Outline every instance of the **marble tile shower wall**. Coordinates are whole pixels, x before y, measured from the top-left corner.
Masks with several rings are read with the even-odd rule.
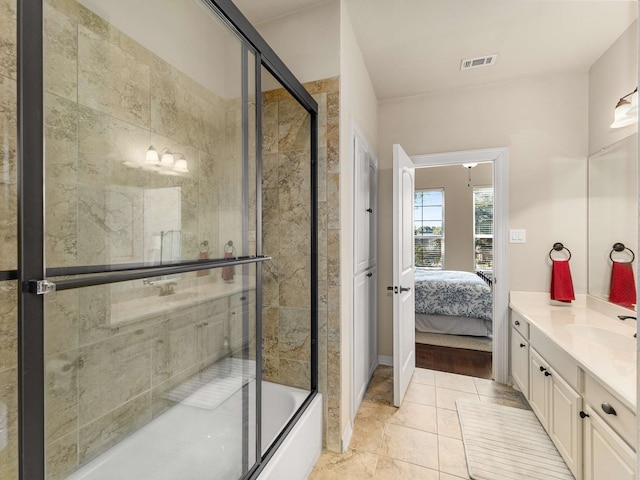
[[[309,297],[305,294],[310,286],[308,229],[302,227],[308,225],[309,207],[309,183],[303,176],[309,167],[308,140],[303,136],[309,125],[304,122],[304,113],[283,89],[264,93],[264,120],[263,191],[264,195],[263,244],[266,253],[273,257],[273,262],[265,267],[263,275],[264,297],[264,373],[267,380],[305,388],[309,387],[310,361]],[[340,323],[339,190],[339,76],[303,84],[319,104],[318,206],[319,252],[318,286],[319,312],[319,390],[324,396],[324,440],[327,448],[338,451],[340,447]]]
[[[17,177],[16,166],[17,124],[16,103],[17,79],[16,56],[16,0],[0,0],[0,206],[0,270],[14,270],[17,266]],[[18,476],[17,405],[17,286],[15,281],[0,282],[0,413],[6,408],[7,420],[7,437],[0,436],[0,480],[16,480]]]
[[[144,189],[180,188],[180,205],[176,214],[180,221],[182,259],[198,259],[201,241],[209,241],[209,257],[221,257],[227,239],[241,246],[242,216],[241,112],[239,99],[224,99],[203,87],[73,0],[48,0],[45,4],[45,125],[47,206],[46,211],[46,265],[58,266],[144,262]],[[223,323],[209,321],[229,315],[228,299],[217,300],[139,321],[114,325],[112,304],[143,298],[155,303],[159,290],[140,281],[60,292],[46,298],[46,345],[47,363],[46,434],[48,479],[63,478],[163,412],[168,406],[162,394],[222,355]],[[124,162],[143,161],[148,145],[183,153],[189,164],[189,175],[169,176],[127,167]],[[204,277],[183,274],[177,289],[219,280],[217,270]]]

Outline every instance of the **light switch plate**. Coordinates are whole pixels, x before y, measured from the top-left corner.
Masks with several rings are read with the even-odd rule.
[[[510,243],[526,243],[526,229],[510,229]]]

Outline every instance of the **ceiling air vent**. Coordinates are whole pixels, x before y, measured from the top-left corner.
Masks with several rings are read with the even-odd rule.
[[[493,54],[491,55],[462,60],[460,69],[465,70],[475,68],[490,66],[495,64],[498,54]]]

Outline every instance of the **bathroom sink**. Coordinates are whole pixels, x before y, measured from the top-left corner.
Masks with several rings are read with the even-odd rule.
[[[578,332],[587,342],[603,345],[615,349],[623,348],[624,349],[630,348],[635,350],[636,339],[634,338],[632,333],[624,334],[598,327],[586,325],[577,325],[573,324],[566,327],[569,329]]]

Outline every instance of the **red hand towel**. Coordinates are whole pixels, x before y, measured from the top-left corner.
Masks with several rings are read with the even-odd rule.
[[[574,291],[572,281],[568,260],[553,260],[552,269],[550,294],[552,300],[555,300],[568,303],[575,299]]]
[[[234,276],[234,270],[233,266],[227,266],[222,268],[222,272],[221,273],[222,279],[226,281],[230,281],[233,280]],[[233,258],[233,252],[225,252],[224,257],[225,258]]]
[[[633,308],[636,303],[636,289],[634,275],[631,262],[613,262],[612,269],[610,289],[609,301],[616,304],[629,308]]]

